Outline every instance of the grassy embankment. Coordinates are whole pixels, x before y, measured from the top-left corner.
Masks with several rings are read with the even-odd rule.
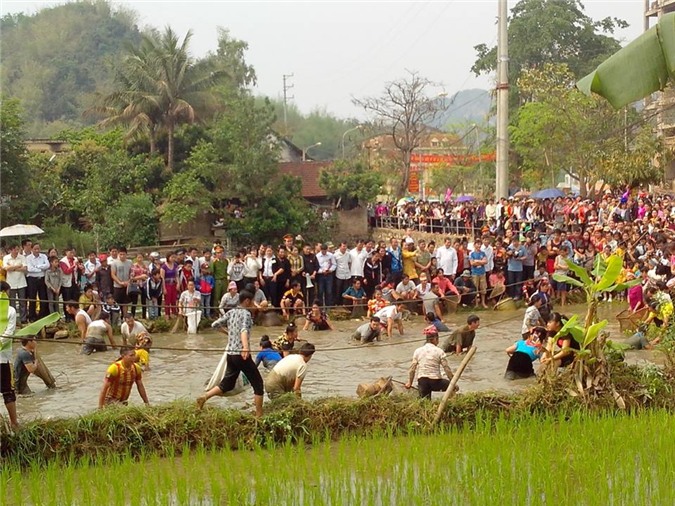
[[[345,436],[335,442],[318,434],[311,445],[278,444],[271,447],[253,446],[253,451],[209,450],[201,446],[184,448],[180,457],[171,452],[161,458],[155,453],[135,459],[129,452],[101,459],[86,459],[62,465],[53,461],[44,468],[37,464],[23,469],[14,465],[4,466],[0,474],[4,491],[3,504],[59,505],[64,504],[162,504],[295,504],[299,505],[390,504],[426,505],[431,504],[675,504],[674,469],[671,456],[675,455],[675,417],[664,411],[656,410],[628,415],[588,414],[491,416],[480,410],[470,423],[446,427],[430,435],[411,430],[407,437],[396,436],[393,431],[381,431],[371,437]],[[249,418],[240,428],[242,437],[254,431]]]

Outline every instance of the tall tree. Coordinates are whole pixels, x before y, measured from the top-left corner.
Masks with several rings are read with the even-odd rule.
[[[602,98],[585,96],[574,87],[576,76],[564,65],[546,64],[540,68],[524,72],[518,82],[520,89],[530,97],[531,101],[522,106],[518,112],[517,119],[511,130],[511,137],[514,149],[521,156],[525,179],[533,186],[550,185],[561,171],[578,180],[581,194],[585,196],[591,184],[600,179],[616,184],[636,184],[648,182],[657,182],[660,178],[660,171],[651,163],[656,157],[664,157],[662,143],[652,135],[650,124],[634,109],[616,111]]]
[[[221,68],[216,68],[211,60],[196,61],[190,54],[189,45],[192,35],[190,30],[182,40],[169,26],[161,34],[145,35],[139,47],[131,50],[123,63],[118,80],[121,89],[104,98],[102,111],[109,115],[110,121],[127,123],[131,131],[147,133],[153,146],[153,140],[158,128],[163,129],[167,137],[167,171],[172,174],[174,167],[174,136],[177,125],[210,119],[219,107],[213,90],[214,86],[227,79],[227,72]]]
[[[16,219],[21,217],[21,206],[15,204],[11,206],[11,201],[21,195],[29,180],[27,154],[23,139],[24,135],[24,124],[21,118],[21,110],[18,100],[1,98],[0,103],[0,219],[5,218]]]
[[[415,72],[409,72],[409,76],[386,84],[384,92],[381,96],[354,100],[355,104],[364,108],[366,112],[374,115],[375,119],[390,136],[400,155],[400,183],[397,193],[402,196],[407,190],[410,177],[410,161],[413,150],[419,146],[424,134],[428,131],[429,127],[442,108],[442,102],[435,97],[429,97],[427,94],[434,83]]]
[[[512,85],[511,99],[514,107],[518,106],[523,100],[518,93],[517,80],[523,71],[542,67],[546,63],[565,63],[574,76],[580,77],[590,72],[601,62],[620,48],[620,42],[611,36],[615,29],[627,27],[627,23],[620,19],[608,17],[596,22],[584,13],[584,7],[580,0],[520,0],[512,9],[508,24],[509,64],[509,80]],[[477,75],[494,72],[497,64],[497,48],[482,43],[474,47],[478,56],[471,70]]]

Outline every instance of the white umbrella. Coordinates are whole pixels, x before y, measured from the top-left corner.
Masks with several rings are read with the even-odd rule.
[[[6,227],[5,227],[0,230],[0,237],[25,236],[43,234],[44,232],[42,229],[34,225],[28,224],[18,224]]]

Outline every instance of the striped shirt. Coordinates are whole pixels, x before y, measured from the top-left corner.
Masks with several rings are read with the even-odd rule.
[[[113,402],[118,402],[123,403],[127,401],[130,395],[133,386],[142,376],[142,371],[140,366],[135,362],[131,368],[125,368],[122,359],[110,365],[106,373],[106,381],[110,383],[110,387],[106,395],[105,400],[106,404]]]

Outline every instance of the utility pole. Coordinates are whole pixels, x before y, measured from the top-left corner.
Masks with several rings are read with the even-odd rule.
[[[283,103],[284,125],[284,136],[288,136],[287,110],[287,104],[288,100],[294,99],[294,96],[288,96],[287,92],[295,86],[286,82],[295,75],[293,73],[286,75],[285,73],[283,76]]]
[[[509,147],[508,128],[509,116],[508,105],[509,95],[508,72],[508,43],[507,20],[508,9],[507,0],[498,0],[498,42],[497,83],[497,121],[496,144],[496,198],[508,198],[509,175],[508,164]]]

